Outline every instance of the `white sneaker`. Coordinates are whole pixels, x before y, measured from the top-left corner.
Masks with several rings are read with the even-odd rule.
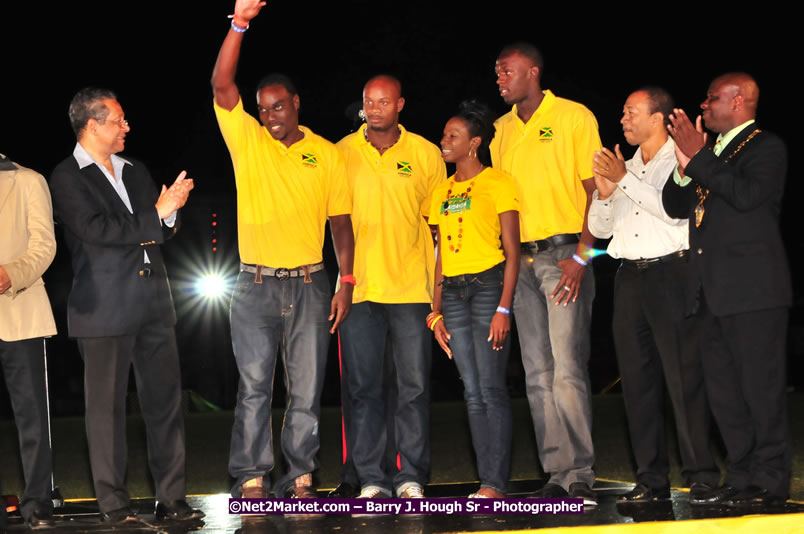
[[[357,498],[361,499],[376,498],[390,498],[390,495],[384,492],[381,488],[374,486],[369,486],[362,490],[360,494]]]
[[[417,484],[413,483],[402,489],[397,492],[399,498],[424,498],[423,491],[422,487]]]
[[[369,486],[362,489],[360,495],[356,498],[361,499],[390,498],[392,497],[381,488],[376,486]],[[389,515],[387,514],[378,514],[358,512],[359,513],[351,513],[352,517],[360,518],[384,515]]]

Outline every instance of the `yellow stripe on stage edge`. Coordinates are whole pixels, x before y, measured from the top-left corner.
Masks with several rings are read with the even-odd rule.
[[[612,534],[616,533],[637,534],[677,534],[693,532],[699,534],[804,534],[804,514],[755,515],[742,517],[654,522],[591,526],[545,528],[522,530],[506,531],[507,534],[531,533],[540,534]],[[485,531],[481,532],[473,532],[473,534],[499,534],[499,531]]]

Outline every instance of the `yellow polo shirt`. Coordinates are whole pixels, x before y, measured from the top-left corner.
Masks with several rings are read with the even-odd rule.
[[[343,138],[337,145],[345,158],[348,180],[354,198],[351,213],[355,239],[354,274],[357,282],[353,296],[353,303],[368,301],[386,303],[431,303],[434,266],[434,254],[432,238],[425,219],[429,214],[429,199],[433,190],[446,176],[446,169],[438,148],[421,136],[408,132],[400,125],[401,134],[398,142],[381,155],[365,138],[365,124],[358,131]]]
[[[582,232],[586,200],[586,193],[581,180],[593,178],[592,163],[594,152],[601,150],[597,121],[592,113],[582,104],[556,97],[548,89],[542,102],[526,124],[517,116],[517,106],[495,122],[496,134],[490,146],[493,166],[512,175],[519,189],[521,238],[522,242],[543,239],[557,234]]]
[[[443,276],[452,276],[482,272],[504,261],[499,214],[508,211],[517,211],[519,207],[515,183],[509,174],[487,167],[472,179],[461,182],[454,182],[454,176],[436,188],[431,203],[430,224],[438,224],[441,238],[440,250]]]
[[[241,99],[232,111],[228,111],[215,104],[214,108],[221,132],[232,158],[237,189],[239,250],[241,262],[279,268],[290,268],[322,261],[325,225],[328,216],[349,214],[351,210],[351,197],[346,180],[342,156],[332,143],[301,126],[305,138],[288,147],[272,138],[267,130],[253,117],[244,111]]]

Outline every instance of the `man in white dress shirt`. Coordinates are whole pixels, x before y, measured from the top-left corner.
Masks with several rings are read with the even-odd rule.
[[[619,503],[654,502],[670,498],[668,473],[669,469],[664,417],[664,377],[675,414],[683,476],[693,495],[710,491],[719,482],[719,473],[709,450],[709,415],[694,327],[683,317],[685,273],[687,269],[688,229],[687,219],[672,219],[662,207],[662,188],[676,166],[674,141],[669,138],[665,125],[673,105],[671,96],[661,88],[647,87],[632,93],[625,103],[621,121],[626,142],[639,147],[631,160],[625,161],[617,144],[613,153],[605,148],[594,156],[594,176],[597,187],[588,217],[589,230],[598,238],[612,238],[608,248],[609,255],[623,260],[616,277],[614,295],[613,331],[633,449],[637,466],[637,485],[632,491],[619,497]]]

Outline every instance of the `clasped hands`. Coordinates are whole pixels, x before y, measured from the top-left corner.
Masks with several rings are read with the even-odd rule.
[[[593,160],[593,174],[598,194],[598,200],[605,200],[611,196],[617,188],[617,184],[624,178],[627,172],[625,164],[625,160],[620,150],[619,144],[616,144],[613,152],[604,147],[601,151],[596,151]]]
[[[182,171],[178,176],[172,185],[168,188],[163,185],[158,199],[155,206],[159,215],[160,219],[165,219],[171,216],[179,209],[184,206],[188,198],[190,192],[194,187],[193,179],[186,177],[188,172]]]

